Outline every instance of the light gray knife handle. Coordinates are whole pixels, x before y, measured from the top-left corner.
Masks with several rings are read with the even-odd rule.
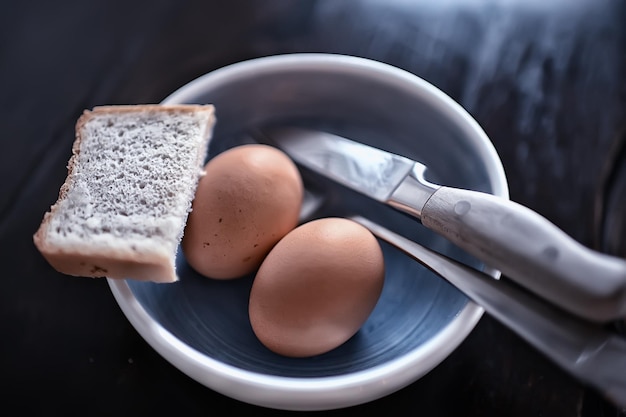
[[[445,237],[474,256],[535,293],[573,313],[594,321],[603,322],[626,317],[626,260],[595,252],[577,242],[539,214],[517,203],[485,193],[446,187],[439,187],[421,209],[421,221],[423,225]]]

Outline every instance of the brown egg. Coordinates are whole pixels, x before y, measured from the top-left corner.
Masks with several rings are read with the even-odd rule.
[[[357,332],[372,312],[381,294],[384,280],[384,263],[382,251],[377,240],[368,229],[353,221],[341,218],[326,218],[305,223],[289,233],[272,249],[257,272],[251,291],[249,302],[249,317],[253,330],[260,341],[268,348],[278,354],[293,357],[309,357],[327,352],[343,344]]]
[[[273,246],[286,234],[297,226],[303,197],[303,188],[301,176],[293,161],[283,152],[273,147],[259,144],[250,144],[232,148],[214,157],[205,166],[206,174],[200,179],[182,241],[182,250],[190,266],[204,276],[219,279],[236,278],[255,271]]]

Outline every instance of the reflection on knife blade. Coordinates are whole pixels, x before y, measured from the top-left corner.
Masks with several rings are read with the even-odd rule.
[[[338,142],[333,135],[320,132],[286,128],[271,131],[271,140],[276,140],[279,146],[296,161],[309,168],[318,172],[323,172],[329,177],[336,181],[361,192],[379,201],[387,202],[394,191],[410,172],[416,162],[407,158],[364,146],[355,142],[345,140]],[[298,137],[298,140],[285,140],[283,139]]]

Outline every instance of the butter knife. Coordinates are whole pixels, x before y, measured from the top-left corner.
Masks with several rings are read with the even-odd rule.
[[[350,188],[411,215],[420,220],[424,226],[443,236],[464,250],[529,290],[571,313],[595,322],[607,322],[626,318],[626,260],[591,250],[569,236],[552,223],[534,211],[510,200],[487,193],[433,184],[425,179],[426,166],[417,161],[326,132],[299,128],[275,128],[262,131],[266,140],[287,153],[295,162]]]

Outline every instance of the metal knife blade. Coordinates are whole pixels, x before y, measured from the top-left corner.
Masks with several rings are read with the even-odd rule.
[[[402,194],[408,194],[412,206],[422,199],[424,204],[428,198],[438,187],[426,181],[423,176],[427,167],[411,159],[359,143],[330,133],[290,127],[291,128],[278,128],[265,131],[265,135],[269,141],[287,153],[296,162],[337,182],[381,202],[396,205],[401,204]],[[419,208],[412,213],[419,218]]]

